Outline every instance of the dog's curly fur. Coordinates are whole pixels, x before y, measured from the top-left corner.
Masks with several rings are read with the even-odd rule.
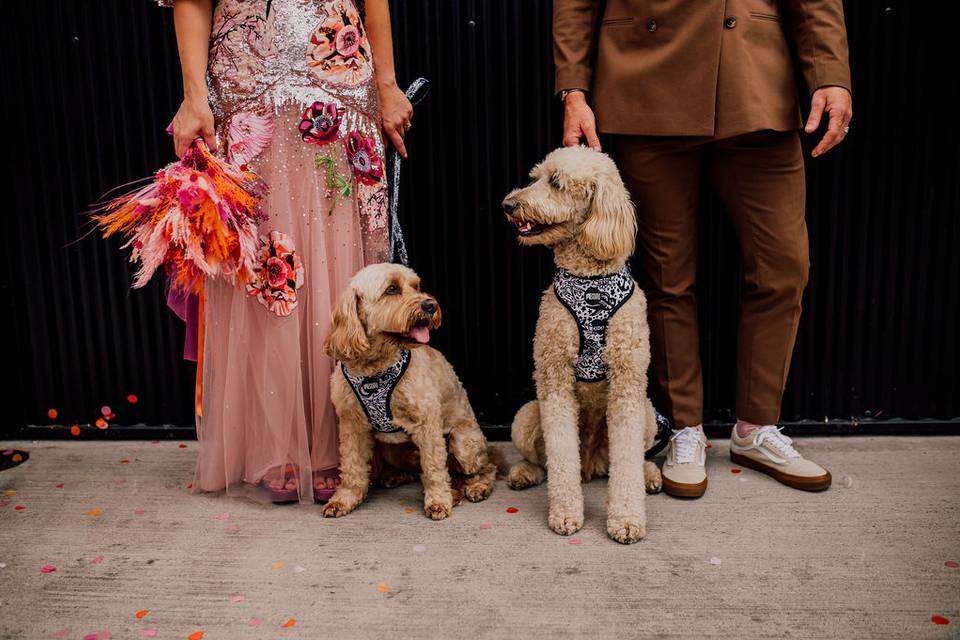
[[[390,434],[373,430],[360,404],[338,366],[331,376],[332,399],[338,414],[341,464],[341,485],[323,509],[325,517],[345,516],[362,502],[369,488],[372,460],[378,464],[380,484],[389,487],[413,481],[419,472],[424,486],[424,512],[435,521],[446,518],[463,496],[472,501],[484,501],[492,492],[497,469],[464,390],[452,367],[439,351],[417,342],[410,334],[415,327],[434,329],[440,326],[441,313],[434,297],[420,292],[420,279],[414,271],[399,264],[373,264],[355,273],[334,311],[331,331],[324,344],[325,353],[345,364],[352,375],[371,375],[398,361],[401,349],[411,349],[408,368],[391,396],[393,422],[403,430]]]
[[[526,404],[517,412],[512,427],[512,441],[525,458],[510,469],[507,483],[516,490],[548,481],[549,527],[564,536],[581,529],[584,520],[581,482],[609,473],[607,532],[617,542],[630,543],[640,540],[646,533],[644,493],[660,491],[662,475],[655,464],[644,461],[644,454],[657,433],[654,409],[647,396],[647,371],[650,359],[649,336],[645,298],[639,287],[609,321],[606,351],[607,379],[599,382],[579,382],[574,377],[579,348],[578,323],[556,297],[552,286],[543,294],[534,341],[536,400]],[[605,275],[620,270],[634,250],[636,222],[634,209],[614,162],[604,154],[581,146],[555,150],[531,171],[532,183],[507,195],[503,204],[509,221],[517,226],[522,246],[543,245],[553,249],[556,264],[577,276]]]

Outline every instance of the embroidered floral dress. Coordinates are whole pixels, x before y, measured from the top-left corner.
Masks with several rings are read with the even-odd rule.
[[[368,263],[388,260],[388,238],[384,157],[370,47],[357,8],[351,0],[221,0],[215,4],[207,79],[222,153],[234,164],[247,165],[262,177],[270,190],[263,204],[267,219],[261,226],[262,246],[256,280],[241,289],[221,280],[207,281],[203,310],[202,371],[202,416],[197,420],[200,449],[194,488],[246,494],[285,464],[296,466],[302,502],[312,501],[313,473],[338,467],[336,417],[330,401],[329,378],[334,364],[321,350],[328,331],[332,306],[352,274]]]

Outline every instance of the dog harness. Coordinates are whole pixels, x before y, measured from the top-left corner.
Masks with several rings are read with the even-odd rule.
[[[573,316],[577,322],[580,338],[579,353],[575,368],[576,378],[581,381],[592,382],[606,379],[607,367],[602,355],[606,346],[608,322],[620,307],[632,296],[636,285],[628,269],[625,265],[620,271],[606,275],[587,277],[573,275],[564,269],[558,268],[554,277],[554,292],[559,300]]]
[[[411,355],[409,350],[402,350],[399,360],[386,369],[370,376],[355,376],[349,373],[345,364],[341,362],[341,371],[353,390],[369,421],[375,430],[384,433],[394,433],[402,429],[393,422],[390,404],[391,396],[406,371],[409,364]]]

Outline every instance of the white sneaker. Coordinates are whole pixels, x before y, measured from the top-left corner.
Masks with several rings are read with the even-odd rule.
[[[665,461],[662,468],[663,490],[670,495],[677,497],[697,498],[703,495],[707,487],[707,479],[705,470],[706,450],[706,439],[701,430],[691,427],[673,431],[667,450]]]
[[[730,457],[734,463],[767,474],[782,483],[793,488],[810,491],[826,490],[831,484],[831,476],[829,472],[816,463],[805,459],[792,445],[792,439],[782,434],[781,429],[773,425],[767,425],[756,430],[744,438],[739,438],[735,426],[731,435],[730,448]]]

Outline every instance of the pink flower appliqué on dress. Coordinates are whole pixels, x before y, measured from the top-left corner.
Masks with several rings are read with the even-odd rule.
[[[302,138],[306,142],[323,145],[328,144],[338,139],[341,119],[345,109],[331,102],[327,103],[316,101],[303,113],[301,121],[298,127]]]
[[[274,131],[274,121],[270,117],[250,112],[240,112],[232,117],[227,128],[228,140],[228,160],[233,164],[238,166],[246,164],[253,160],[270,144]]]
[[[361,81],[370,75],[371,67],[371,56],[359,15],[351,3],[343,2],[330,2],[327,9],[328,15],[311,35],[307,56],[308,67],[328,76],[332,75],[343,81],[356,83]]]
[[[255,276],[253,281],[247,284],[248,295],[254,296],[270,311],[280,317],[287,317],[298,307],[298,297],[297,290],[303,286],[305,277],[301,259],[295,252],[292,239],[278,231],[272,231],[268,238],[263,239],[263,246],[260,251],[260,263],[254,270]]]
[[[358,181],[364,184],[371,185],[378,183],[383,175],[383,163],[377,152],[376,141],[371,137],[365,137],[357,131],[351,131],[344,142],[349,162]]]

